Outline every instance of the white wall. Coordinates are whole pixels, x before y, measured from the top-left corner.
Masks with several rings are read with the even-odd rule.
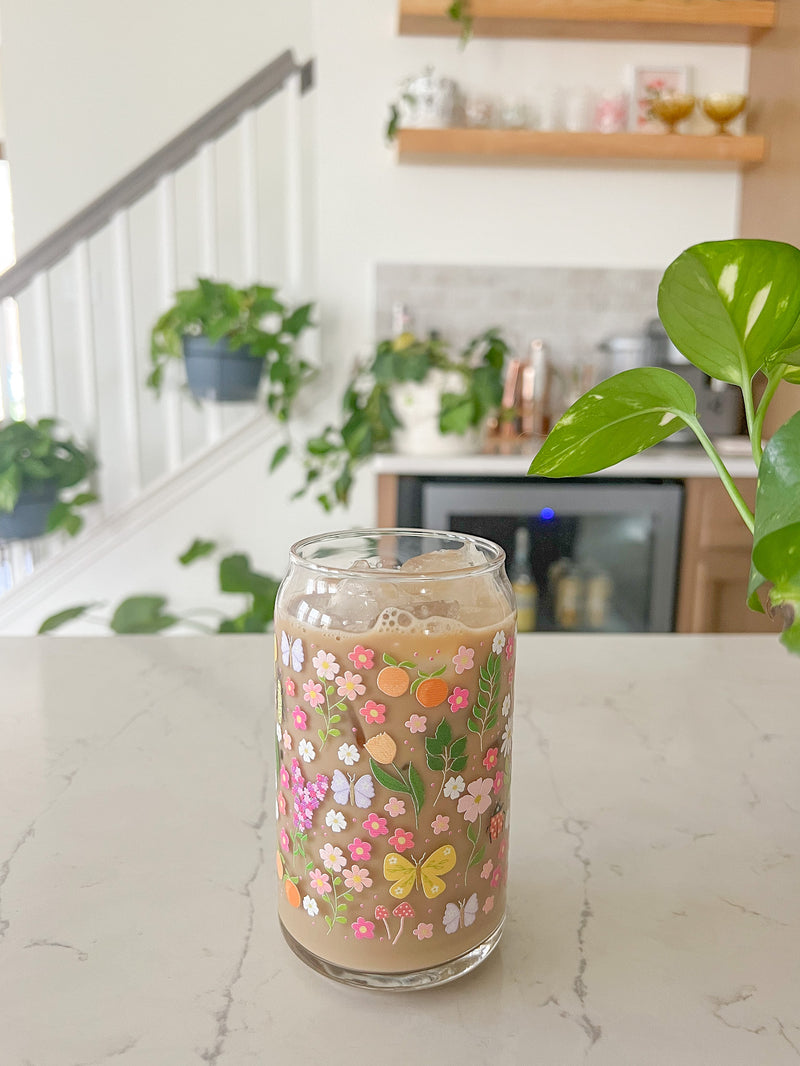
[[[2,76],[16,214],[18,250],[21,254],[287,47],[294,47],[299,60],[311,53],[310,0],[163,0],[141,0],[128,4],[89,0],[1,0]]]

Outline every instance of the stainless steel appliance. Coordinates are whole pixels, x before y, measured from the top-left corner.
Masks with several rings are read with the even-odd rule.
[[[673,631],[684,489],[679,481],[614,479],[552,480],[529,478],[490,479],[420,476],[404,476],[399,479],[398,521],[401,526],[437,528],[486,536],[502,545],[513,560],[517,528],[523,523],[528,531],[531,570],[538,590],[537,629],[620,632],[664,632]]]

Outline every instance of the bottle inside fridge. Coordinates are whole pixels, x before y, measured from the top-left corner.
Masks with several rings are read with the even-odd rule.
[[[530,559],[530,540],[529,531],[526,525],[519,525],[515,532],[514,551],[509,570],[509,576],[516,599],[517,611],[517,631],[522,632],[531,632],[536,629],[537,615],[538,589],[534,579]]]

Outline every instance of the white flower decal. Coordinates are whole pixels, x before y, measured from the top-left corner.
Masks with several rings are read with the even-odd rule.
[[[337,752],[339,760],[343,762],[346,766],[351,766],[360,760],[360,754],[355,744],[342,743]]]
[[[502,736],[501,752],[503,756],[507,757],[510,755],[512,744],[512,725],[510,719],[506,724]]]
[[[464,790],[466,786],[464,778],[460,775],[456,777],[452,777],[444,784],[444,795],[448,798],[455,799],[459,797]]]
[[[505,632],[502,630],[496,633],[492,642],[492,651],[498,656],[504,649],[506,641],[506,637]]]
[[[316,752],[312,743],[306,739],[302,739],[298,745],[298,753],[304,762],[308,763],[314,760],[316,756]]]
[[[511,699],[510,694],[507,694],[503,702],[502,707],[502,715],[507,718],[510,710],[511,704]]]
[[[339,665],[333,655],[321,649],[312,659],[313,665],[319,677],[332,681],[336,676],[339,669]]]
[[[305,910],[310,917],[316,917],[319,913],[319,907],[317,901],[307,895],[303,899],[302,903]]]
[[[344,815],[341,811],[329,810],[325,819],[326,825],[334,832],[340,832],[346,828],[346,819]]]

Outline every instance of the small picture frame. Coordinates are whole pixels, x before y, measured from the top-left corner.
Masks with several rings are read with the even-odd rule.
[[[656,118],[651,109],[652,100],[663,93],[686,93],[690,91],[690,68],[686,66],[674,66],[656,67],[634,66],[629,69],[629,89],[630,93],[629,128],[632,132],[654,133],[663,131],[663,124]]]

